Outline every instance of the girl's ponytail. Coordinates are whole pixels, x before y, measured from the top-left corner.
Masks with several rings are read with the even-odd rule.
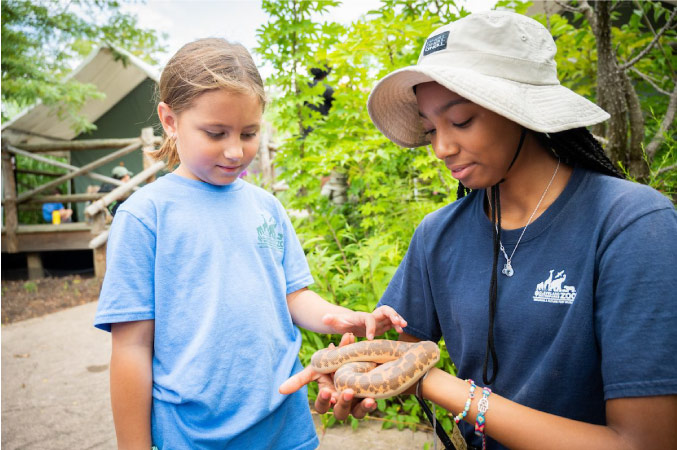
[[[150,157],[151,157],[157,160],[164,160],[167,164],[167,170],[173,170],[180,162],[175,138],[165,135],[162,143],[159,149],[148,153]]]

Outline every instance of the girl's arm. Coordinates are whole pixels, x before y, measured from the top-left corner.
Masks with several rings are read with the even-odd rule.
[[[406,325],[406,321],[392,308],[388,306],[382,306],[376,309],[373,313],[357,312],[328,302],[311,290],[304,288],[286,295],[288,306],[293,322],[301,327],[317,333],[334,334],[350,333],[371,339],[376,335],[380,335],[394,327],[400,334]]]
[[[110,371],[111,383],[111,401],[118,445],[119,450],[134,449],[140,449],[147,450],[151,448],[152,365],[153,350],[154,320],[117,323],[112,325],[112,351]]]
[[[524,406],[493,393],[488,397],[489,408],[485,415],[485,433],[509,448],[522,449],[612,449],[617,450],[630,449],[677,449],[677,396],[663,396],[613,399],[606,402],[606,426],[590,424],[553,415]],[[437,368],[433,368],[421,384],[422,396],[456,414],[463,410],[468,394],[468,383]],[[475,425],[478,401],[482,396],[479,385],[465,421]],[[414,337],[403,332],[399,339],[407,341],[419,341]]]

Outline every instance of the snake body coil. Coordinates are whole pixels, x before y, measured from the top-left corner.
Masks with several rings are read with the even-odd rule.
[[[414,343],[386,340],[374,340],[372,341],[363,341],[337,348],[319,350],[311,357],[311,365],[316,372],[323,373],[335,372],[334,383],[339,392],[348,388],[352,389],[357,397],[385,398],[400,394],[411,386],[440,360],[439,347],[432,341],[423,341]]]

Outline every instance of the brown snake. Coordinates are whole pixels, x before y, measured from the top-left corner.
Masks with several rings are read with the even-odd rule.
[[[311,358],[311,366],[316,372],[323,373],[335,372],[334,383],[339,392],[349,388],[353,390],[355,397],[385,398],[400,394],[411,386],[439,361],[440,356],[439,347],[432,341],[423,341],[414,343],[386,340],[372,340],[359,342],[341,347],[325,349],[315,352]]]

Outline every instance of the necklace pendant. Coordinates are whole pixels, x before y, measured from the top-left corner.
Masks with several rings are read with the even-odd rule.
[[[508,260],[504,266],[501,273],[508,277],[512,277],[514,273],[514,271],[512,267],[510,262]]]

